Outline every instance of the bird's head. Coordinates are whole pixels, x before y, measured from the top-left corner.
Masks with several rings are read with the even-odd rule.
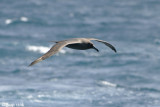
[[[90,48],[94,49],[98,52],[100,51],[92,44],[90,44]]]

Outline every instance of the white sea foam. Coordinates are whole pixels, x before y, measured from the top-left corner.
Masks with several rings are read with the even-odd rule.
[[[42,46],[36,46],[30,45],[26,47],[27,49],[27,50],[35,52],[44,53],[45,53],[51,48]]]
[[[28,95],[27,97],[28,99],[32,99],[34,97],[32,95]]]
[[[47,52],[51,47],[39,46],[29,45],[25,48],[29,51],[38,52],[43,54]],[[64,50],[60,50],[60,53],[65,54],[67,52]]]
[[[112,87],[116,87],[117,85],[109,82],[107,81],[100,81],[100,84],[103,85],[111,86]]]
[[[52,96],[48,95],[44,95],[40,94],[42,95],[38,95],[39,98],[48,97],[48,98]]]
[[[31,101],[36,102],[38,103],[43,102],[41,100],[35,99]]]
[[[20,20],[24,22],[27,22],[28,20],[28,18],[23,16],[24,17],[20,17]]]
[[[6,23],[7,25],[12,23],[14,21],[11,19],[6,19],[5,21],[5,25]]]

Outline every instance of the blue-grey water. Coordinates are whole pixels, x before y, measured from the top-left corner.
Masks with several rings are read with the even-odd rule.
[[[160,0],[0,0],[0,107],[160,107]],[[103,44],[94,42],[95,46],[101,51],[99,53],[94,50],[79,51],[67,48],[63,48],[61,52],[31,67],[27,67],[31,62],[46,52],[55,43],[47,42],[53,40],[61,40],[78,37],[92,37],[108,41],[117,48],[117,54]]]

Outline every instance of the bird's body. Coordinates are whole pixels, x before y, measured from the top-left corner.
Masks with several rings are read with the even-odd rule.
[[[90,45],[87,43],[73,43],[75,44],[70,44],[66,46],[66,47],[79,50],[85,50],[90,48]]]
[[[55,54],[60,51],[63,47],[66,47],[79,50],[94,49],[98,52],[100,51],[98,49],[94,47],[93,43],[90,41],[93,40],[104,43],[105,45],[109,47],[116,52],[116,49],[110,44],[105,41],[99,40],[100,39],[90,38],[73,38],[71,39],[60,41],[52,41],[56,43],[49,51],[39,58],[32,62],[29,66],[31,66],[51,56]]]

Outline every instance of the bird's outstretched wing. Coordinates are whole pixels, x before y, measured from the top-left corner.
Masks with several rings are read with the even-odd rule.
[[[109,47],[115,52],[117,52],[116,48],[112,45],[109,43],[105,41],[93,38],[89,38],[89,40],[94,40],[98,42],[104,43],[105,45]]]
[[[56,43],[49,51],[34,61],[28,66],[31,66],[41,61],[46,59],[47,58],[48,58],[53,55],[57,53],[64,47],[69,44],[78,43],[82,42],[80,41],[76,40],[78,41],[74,40],[67,40],[69,41],[64,41]]]

